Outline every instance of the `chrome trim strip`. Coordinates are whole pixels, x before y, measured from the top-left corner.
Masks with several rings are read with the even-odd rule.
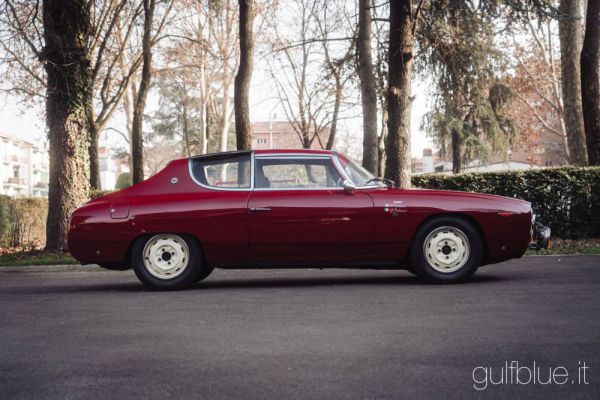
[[[333,160],[334,158],[334,164],[338,170],[339,173],[346,179],[350,182],[354,184],[356,184],[346,172],[341,163],[339,160],[337,152],[335,152],[334,155]],[[386,186],[382,186],[375,184],[376,185],[364,186],[357,186],[354,190],[366,189],[381,188],[387,188],[387,184]]]
[[[331,154],[286,153],[268,153],[266,154],[259,154],[255,157],[258,159],[319,159],[331,159],[334,167],[343,179],[346,176],[340,172],[340,170],[336,164],[335,157]],[[301,191],[333,191],[344,190],[344,187],[310,187],[308,188],[254,188],[255,191],[294,191],[292,190]]]
[[[331,158],[331,155],[327,154],[310,154],[288,153],[267,153],[265,154],[260,154],[256,155],[256,158],[265,159],[271,158],[274,159],[318,159]]]
[[[331,191],[344,190],[343,187],[312,187],[307,188],[254,188],[254,191]]]
[[[188,170],[190,178],[199,186],[210,190],[223,191],[252,191],[254,188],[254,151],[250,151],[250,158],[251,168],[250,172],[251,176],[250,187],[244,188],[236,188],[216,187],[203,184],[197,180],[194,176],[192,168],[193,161],[200,158],[205,157],[217,156],[224,153],[213,153],[213,154],[197,156],[188,158]],[[238,152],[230,152],[232,153],[236,153]],[[239,152],[240,153],[244,152]]]
[[[248,151],[250,155],[251,171],[250,169],[251,178],[250,187],[246,188],[238,188],[216,187],[203,184],[194,177],[193,172],[193,161],[205,157],[219,156],[227,153],[214,153],[196,156],[188,158],[188,173],[193,182],[205,189],[217,191],[251,191],[255,190],[260,191],[305,191],[309,190],[318,191],[344,191],[343,187],[325,187],[303,188],[255,188],[255,164],[257,158],[262,159],[324,159],[328,158],[332,160],[334,167],[343,179],[353,182],[342,166],[340,161],[336,152],[329,154],[290,153],[276,153],[256,154],[255,151]],[[375,185],[369,186],[358,187],[355,189],[364,189],[383,188],[382,186]],[[246,151],[227,152],[233,155],[242,154]]]

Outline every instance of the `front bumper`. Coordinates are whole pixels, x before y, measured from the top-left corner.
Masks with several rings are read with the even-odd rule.
[[[540,250],[541,249],[547,249],[549,245],[551,236],[551,229],[548,227],[538,223],[535,223],[532,230],[532,241],[529,246],[530,249]]]

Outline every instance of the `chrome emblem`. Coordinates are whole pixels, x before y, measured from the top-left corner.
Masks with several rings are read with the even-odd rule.
[[[392,215],[393,216],[397,216],[401,213],[406,212],[406,210],[403,205],[403,202],[399,200],[395,201],[391,202],[393,203],[385,203],[384,208],[383,207],[384,212]]]

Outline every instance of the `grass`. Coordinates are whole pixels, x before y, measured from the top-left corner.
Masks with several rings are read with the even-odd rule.
[[[23,251],[5,252],[0,254],[0,267],[13,266],[47,265],[80,264],[67,253],[47,252],[39,250],[29,250],[27,251]]]
[[[581,254],[600,254],[600,238],[594,239],[582,239],[578,240],[562,239],[551,239],[550,248],[538,251],[534,250],[528,250],[526,255],[558,255]]]

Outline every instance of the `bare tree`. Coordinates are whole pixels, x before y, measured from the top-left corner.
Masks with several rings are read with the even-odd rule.
[[[49,208],[47,223],[46,250],[60,250],[66,245],[68,222],[71,212],[89,197],[89,170],[87,166],[89,159],[89,119],[87,115],[92,94],[92,71],[89,57],[89,42],[92,32],[88,4],[82,0],[44,0],[43,5],[43,24],[44,50],[40,54],[45,67],[47,82],[46,118],[49,133],[50,157]]]
[[[90,128],[90,182],[93,189],[100,188],[97,145],[99,134],[105,127],[119,105],[141,63],[141,51],[132,43],[137,35],[136,28],[141,11],[141,3],[122,0],[91,1],[87,0],[91,27],[88,49],[92,72],[93,87],[87,114]],[[42,47],[41,28],[42,23],[39,2],[16,0],[6,0],[3,4],[4,10],[0,14],[0,43],[7,55],[2,61],[6,68],[3,72],[4,81],[3,90],[17,95],[24,101],[35,104],[37,99],[43,100],[45,96],[46,84],[42,59],[40,55]],[[118,66],[128,49],[133,49],[126,65]]]
[[[332,150],[337,136],[338,128],[338,123],[341,118],[342,108],[344,102],[347,97],[346,90],[354,75],[351,67],[355,45],[354,39],[355,31],[350,31],[344,28],[352,25],[349,16],[341,5],[330,2],[324,2],[321,13],[316,13],[315,18],[321,38],[322,49],[324,58],[325,82],[329,82],[333,93],[333,102],[331,116],[329,122],[329,131],[325,149]],[[350,35],[350,39],[346,42],[330,42],[330,32],[342,32]],[[336,49],[332,49],[334,43],[337,45]],[[333,8],[334,12],[330,13],[330,8]]]
[[[358,12],[359,16],[358,27],[357,53],[358,57],[358,70],[360,79],[360,83],[362,106],[363,111],[362,115],[363,123],[363,157],[362,164],[366,169],[375,174],[378,174],[378,144],[377,121],[377,102],[376,81],[374,72],[371,51],[372,28],[371,30],[372,16],[371,12],[372,4],[372,0],[359,0],[358,7]]]
[[[344,32],[349,36],[329,37],[337,24],[338,33],[349,26],[349,16],[340,7],[330,6],[330,2],[315,0],[302,0],[296,3],[294,12],[289,14],[294,21],[299,21],[298,30],[293,40],[282,34],[276,25],[274,29],[276,38],[273,46],[276,52],[276,61],[271,67],[271,75],[277,91],[277,95],[287,118],[304,148],[310,148],[315,145],[323,149],[333,147],[338,122],[343,111],[344,101],[344,88],[350,80],[351,74],[350,64],[353,47],[354,32]],[[334,56],[332,43],[337,43]],[[290,25],[287,21],[283,20],[279,23]],[[338,12],[331,13],[331,8]]]
[[[582,91],[584,124],[585,128],[587,145],[588,156],[590,165],[600,165],[600,0],[588,0],[585,34],[581,56],[581,83]]]
[[[582,110],[580,61],[583,35],[582,30],[582,0],[561,0],[559,8],[560,13],[559,28],[561,55],[561,69],[566,132],[568,138],[569,154],[571,163],[577,165],[587,165],[588,163],[585,134]]]
[[[528,14],[524,14],[525,28],[523,35],[529,39],[523,44],[518,42],[513,38],[511,55],[514,59],[513,66],[515,73],[508,81],[518,102],[513,113],[519,129],[521,141],[531,152],[541,151],[541,145],[546,153],[556,154],[556,158],[561,158],[563,163],[569,164],[569,157],[564,115],[560,60],[557,56],[557,45],[553,40],[557,32],[553,20],[549,19],[542,23],[536,23]],[[522,106],[526,106],[529,112],[523,113]],[[551,113],[552,118],[548,118],[547,112]],[[540,135],[540,130],[547,135]]]
[[[234,96],[237,150],[251,149],[251,145],[249,111],[249,89],[252,72],[254,43],[253,42],[253,23],[254,19],[253,10],[253,0],[239,0],[239,28],[240,60],[238,70],[235,80]]]

